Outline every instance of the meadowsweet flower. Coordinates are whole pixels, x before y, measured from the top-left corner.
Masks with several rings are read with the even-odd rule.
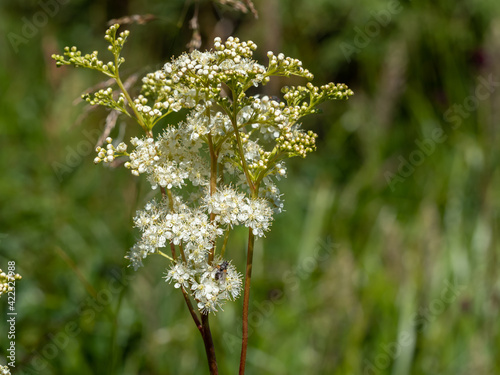
[[[166,278],[165,276],[166,281],[170,282],[174,281],[174,287],[177,288],[183,287],[184,288],[189,288],[192,277],[192,272],[187,266],[182,263],[175,263],[168,272]]]
[[[203,313],[215,312],[224,305],[227,300],[233,300],[239,296],[242,284],[241,275],[231,263],[218,257],[214,262],[215,266],[207,264],[203,271],[193,283],[191,287],[192,292],[198,307]]]
[[[263,178],[263,187],[261,188],[260,195],[266,199],[270,203],[271,207],[275,213],[281,213],[284,209],[284,203],[282,198],[283,194],[281,194],[279,189],[273,181],[269,177]],[[278,166],[278,168],[283,169],[283,174],[287,173],[283,166]],[[279,172],[281,176],[281,174],[278,169],[278,174]]]
[[[231,261],[222,259],[221,254],[231,253],[227,243],[230,231],[238,225],[249,228],[252,239],[262,237],[270,230],[274,214],[284,211],[284,203],[276,181],[286,177],[285,159],[297,156],[304,157],[315,149],[316,134],[302,129],[300,122],[302,117],[317,112],[316,106],[326,100],[346,99],[353,93],[345,85],[332,83],[318,87],[309,82],[303,86],[283,87],[282,98],[247,94],[250,87],[267,84],[272,76],[297,76],[310,81],[314,76],[296,59],[268,51],[268,64],[264,65],[254,59],[253,54],[257,47],[254,42],[231,37],[224,40],[215,37],[213,50],[203,52],[196,50],[172,59],[161,68],[142,77],[140,94],[132,99],[127,92],[114,92],[112,86],[84,96],[91,105],[102,105],[134,118],[145,132],[144,137],[132,137],[129,142],[114,143],[108,136],[105,146],[96,148],[95,163],[112,163],[118,158],[126,158],[124,165],[135,176],[145,176],[152,188],[162,191],[135,214],[133,222],[141,236],[125,257],[135,269],[142,267],[146,258],[157,253],[172,253],[172,259],[164,280],[182,289],[203,313],[216,312],[229,300],[237,298],[241,291],[241,276]],[[64,56],[53,55],[58,66],[71,64],[97,70],[119,82],[118,68],[123,62],[121,51],[129,32],[116,33],[119,25],[113,25],[105,34],[115,59],[107,62],[98,59],[98,52],[84,55],[74,47],[65,49]],[[185,109],[185,119],[175,124],[162,124],[162,131],[153,132],[153,128],[168,115]]]
[[[153,249],[146,244],[145,243],[137,242],[129,251],[125,257],[125,258],[129,260],[131,264],[135,271],[139,268],[143,266],[143,260],[147,257],[149,253],[151,253]]]
[[[213,265],[209,265],[206,261],[194,268],[189,263],[179,262],[174,263],[164,278],[167,282],[174,283],[174,287],[178,288],[182,287],[191,294],[196,301],[198,309],[204,313],[215,312],[224,305],[227,300],[233,300],[240,295],[242,282],[241,276],[233,265],[227,261],[217,258]]]
[[[238,216],[245,201],[245,195],[239,192],[228,186],[223,189],[218,191],[211,195],[206,195],[204,199],[205,206],[209,214],[215,214],[215,220],[222,224],[231,226],[240,224],[240,220]]]
[[[245,226],[252,229],[253,234],[258,237],[264,237],[264,232],[269,230],[273,216],[273,212],[269,204],[265,199],[259,198],[252,199],[246,198],[246,204],[242,206],[240,218],[245,220],[242,220]]]

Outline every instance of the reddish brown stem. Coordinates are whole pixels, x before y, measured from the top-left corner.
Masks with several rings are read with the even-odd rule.
[[[208,314],[201,313],[202,321],[202,327],[203,325],[202,334],[205,346],[206,353],[208,361],[209,370],[211,375],[218,375],[218,370],[214,346],[210,328],[209,323],[209,319]]]
[[[190,299],[187,293],[184,288],[185,287],[182,287],[182,291],[184,298],[189,310],[192,317],[198,329],[202,335],[203,337],[203,327],[199,320],[199,319],[194,309]]]
[[[248,320],[249,304],[250,288],[252,268],[252,264],[254,244],[255,237],[251,229],[249,229],[249,233],[247,255],[247,262],[245,279],[244,292],[243,307],[242,330],[242,346],[240,360],[239,375],[244,375],[245,370],[246,358],[248,342]]]

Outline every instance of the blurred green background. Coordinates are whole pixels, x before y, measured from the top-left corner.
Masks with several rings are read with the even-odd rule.
[[[496,0],[471,1],[256,0],[259,19],[207,1],[199,3],[200,28],[204,49],[216,35],[251,39],[259,45],[258,59],[265,63],[267,49],[298,58],[315,74],[315,83],[344,82],[356,92],[349,101],[323,104],[323,114],[305,119],[304,127],[319,133],[318,151],[305,160],[291,160],[288,179],[281,183],[287,211],[277,217],[266,239],[257,243],[250,317],[251,331],[247,374],[296,374],[491,375],[500,373],[500,337],[499,220],[500,190],[499,158],[500,82],[500,3]],[[104,78],[97,73],[71,68],[56,68],[49,55],[61,52],[65,45],[77,45],[82,51],[105,50],[104,32],[110,19],[136,14],[154,14],[158,18],[144,25],[130,24],[131,36],[125,50],[124,74],[143,73],[159,68],[167,59],[184,51],[192,35],[188,25],[194,11],[193,2],[176,1],[2,0],[0,4],[0,171],[0,268],[7,269],[7,261],[14,260],[23,280],[17,283],[16,368],[12,374],[208,374],[203,345],[179,294],[161,278],[167,264],[151,257],[137,273],[129,269],[123,257],[139,233],[130,230],[133,213],[148,199],[148,184],[124,170],[93,165],[95,143],[104,126],[106,110],[91,111],[76,98]],[[211,319],[221,374],[236,374],[238,365],[241,299]],[[0,363],[5,364],[8,346],[7,297],[0,300]],[[231,251],[241,271],[244,260],[244,234],[234,237]],[[266,86],[266,94],[276,94],[279,85],[299,82],[283,80]],[[121,121],[112,135],[135,133]]]

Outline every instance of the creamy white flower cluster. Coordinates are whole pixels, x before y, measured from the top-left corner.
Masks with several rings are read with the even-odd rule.
[[[208,260],[210,251],[214,245],[216,238],[222,235],[223,231],[218,225],[218,221],[210,221],[210,215],[200,209],[192,209],[182,203],[178,196],[173,206],[175,211],[171,210],[169,202],[153,200],[146,205],[145,209],[137,212],[134,223],[142,232],[141,240],[136,243],[126,256],[131,262],[135,269],[143,265],[143,259],[149,255],[172,244],[181,248],[182,260],[175,261],[166,277],[166,281],[175,281],[175,288],[183,287],[197,301],[200,311],[207,312],[215,312],[227,300],[235,299],[239,294],[241,287],[241,276],[231,264],[217,258],[212,264]],[[270,209],[265,207],[267,202],[257,199],[254,203],[248,205],[246,214],[239,216],[242,220],[246,218],[246,225],[255,229],[258,234],[269,227]],[[236,193],[228,188],[225,195],[235,197]],[[230,210],[225,210],[224,214],[220,213],[219,217],[231,215]]]
[[[156,252],[159,248],[164,248],[170,243],[182,246],[185,257],[196,265],[206,262],[206,257],[214,242],[217,236],[223,234],[222,229],[218,228],[215,224],[210,222],[209,216],[198,209],[192,209],[185,205],[178,205],[174,213],[166,202],[153,200],[147,204],[144,210],[138,211],[134,221],[135,226],[141,230],[142,234],[141,240],[132,249],[128,256],[135,268],[141,266],[141,262],[148,254]]]
[[[243,225],[252,229],[253,234],[259,237],[263,237],[265,231],[268,231],[270,227],[273,213],[267,200],[260,198],[251,199],[243,194],[237,192],[230,187],[222,189],[213,194],[205,196],[204,202],[208,212],[216,214],[215,221],[221,224],[230,226]]]
[[[143,265],[143,259],[161,249],[167,248],[172,244],[181,248],[182,260],[175,261],[167,276],[167,281],[175,281],[175,288],[183,287],[197,301],[199,309],[204,312],[214,312],[227,300],[235,299],[239,294],[241,286],[241,277],[233,265],[220,259],[211,263],[208,261],[209,253],[218,237],[224,233],[222,228],[237,225],[244,225],[252,230],[256,236],[261,237],[270,228],[273,212],[267,200],[260,198],[251,199],[229,186],[213,194],[205,196],[199,208],[191,208],[182,202],[181,197],[175,197],[174,202],[151,200],[143,210],[138,211],[133,223],[142,233],[141,238],[128,253],[126,257],[136,269]],[[215,215],[214,220],[210,220],[211,213]]]
[[[244,225],[252,230],[257,237],[263,237],[265,232],[270,229],[273,212],[268,201],[262,198],[251,199],[229,187],[227,187],[213,194],[205,196],[201,208],[192,208],[182,203],[181,197],[176,197],[176,202],[169,206],[169,202],[153,200],[147,204],[143,210],[138,211],[134,219],[134,224],[142,233],[141,239],[130,251],[127,257],[132,263],[135,269],[142,266],[142,260],[159,249],[167,247],[171,243],[182,246],[182,251],[186,260],[191,262],[194,267],[201,265],[205,267],[207,257],[215,242],[216,238],[223,234],[223,227],[231,227],[235,225]],[[210,221],[210,214],[215,214],[214,220]]]
[[[190,293],[197,302],[198,309],[204,313],[217,312],[227,300],[235,300],[240,294],[242,281],[241,275],[230,262],[217,258],[212,265],[206,264],[202,267],[195,269],[191,268],[185,263],[180,261],[173,264],[167,274],[165,278],[167,282],[174,282],[174,288],[183,288]]]
[[[216,111],[212,109],[213,101],[208,101],[202,105],[197,105],[188,116],[185,125],[191,139],[196,140],[201,137],[202,141],[207,142],[207,135],[209,134],[221,137],[228,135],[232,132],[233,128],[230,118],[227,115],[220,111]]]
[[[180,188],[185,184],[185,180],[189,180],[194,186],[203,185],[207,183],[209,169],[204,159],[200,156],[199,151],[202,145],[201,141],[190,136],[190,131],[189,126],[182,126],[178,128],[169,127],[160,135],[156,141],[152,138],[132,138],[131,143],[135,147],[134,151],[129,154],[129,161],[125,163],[125,167],[131,169],[133,174],[138,176],[139,174],[146,173],[154,190],[158,185],[163,188],[172,189],[173,187]]]
[[[288,125],[288,118],[284,116],[282,112],[286,104],[272,99],[267,96],[263,96],[262,98],[254,97],[252,104],[244,107],[241,110],[238,117],[238,122],[242,125],[246,123],[250,124],[252,129],[259,129],[260,133],[266,138],[276,139],[280,134],[280,129]]]
[[[3,375],[11,375],[10,368],[7,366],[1,366],[0,364],[0,374]]]
[[[280,191],[274,182],[268,177],[263,179],[263,185],[261,188],[261,195],[270,203],[272,208],[275,213],[281,213],[284,209],[284,202],[282,198]],[[278,170],[278,174],[279,174],[277,178],[279,179],[279,175],[286,176],[286,171],[280,162],[277,166]]]

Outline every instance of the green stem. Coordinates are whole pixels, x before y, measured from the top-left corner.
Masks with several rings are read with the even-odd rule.
[[[236,94],[234,90],[232,90],[233,96],[233,108],[231,121],[234,129],[234,133],[237,141],[239,155],[241,160],[242,164],[243,171],[247,180],[251,192],[253,192],[255,189],[252,179],[249,172],[245,157],[237,123],[237,99]]]
[[[144,123],[143,118],[138,111],[131,97],[128,92],[125,88],[123,84],[119,75],[118,69],[119,61],[119,56],[115,54],[115,67],[116,71],[114,77],[117,84],[127,100],[128,103],[134,113],[141,128],[145,131],[147,136],[150,137],[153,135],[151,131]]]
[[[166,197],[168,198],[168,202],[170,211],[173,215],[174,211],[173,196],[171,191],[170,189],[166,189],[162,187],[159,189],[161,190],[163,199]]]
[[[226,231],[224,238],[223,243],[221,250],[221,257],[223,258],[224,256],[227,244],[230,232],[230,231],[229,227]]]
[[[163,251],[157,250],[157,253],[162,256],[172,261],[173,261],[175,260],[171,257],[162,252]]]

